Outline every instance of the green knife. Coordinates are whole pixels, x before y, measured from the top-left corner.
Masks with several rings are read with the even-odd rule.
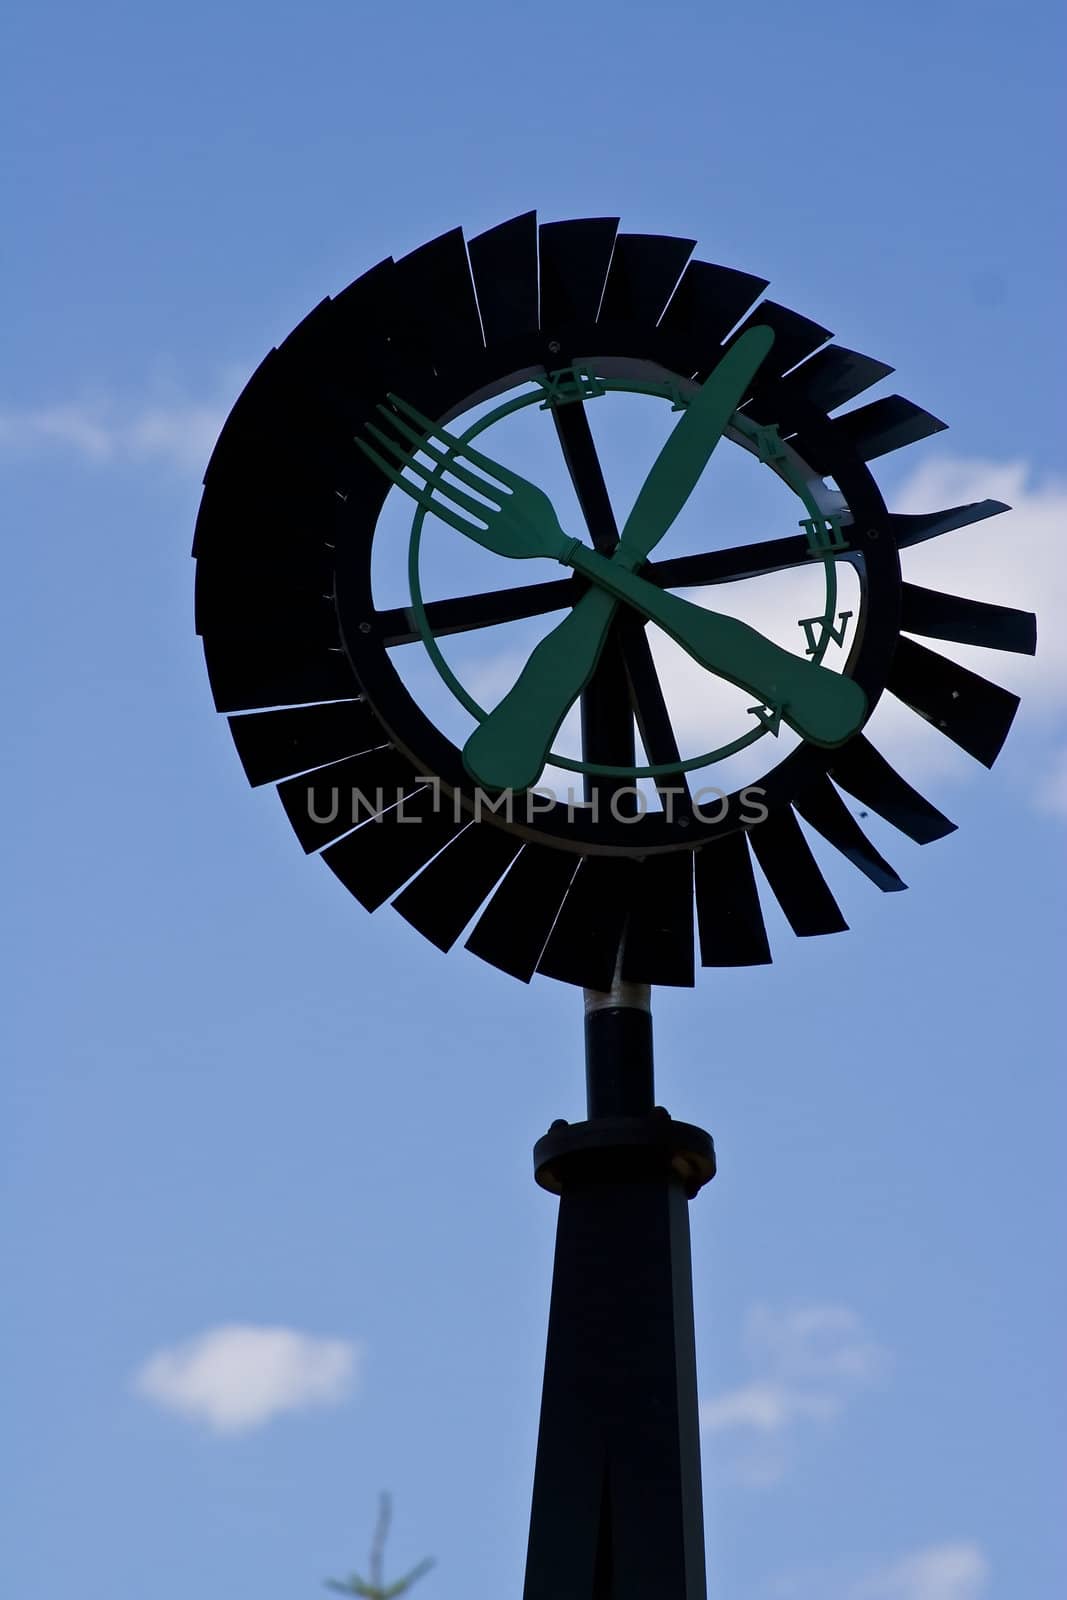
[[[591,587],[566,618],[536,646],[514,686],[471,735],[463,749],[465,765],[476,780],[491,789],[523,789],[536,782],[563,719],[594,672],[620,597],[599,586],[605,580],[601,569],[596,587]],[[760,326],[747,330],[723,357],[680,418],[642,486],[610,563],[620,576],[640,565],[665,535],[690,496],[726,426],[774,342],[773,330]]]

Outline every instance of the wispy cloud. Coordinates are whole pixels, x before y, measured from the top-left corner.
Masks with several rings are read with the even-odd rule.
[[[764,1591],[774,1600],[980,1600],[986,1595],[991,1567],[983,1549],[975,1541],[957,1539],[924,1546],[864,1570],[852,1563],[835,1560],[823,1566],[790,1571],[778,1575]]]
[[[173,397],[132,407],[101,400],[62,403],[24,410],[0,409],[0,453],[22,457],[59,452],[99,465],[160,461],[202,474],[228,409],[222,402],[199,402]]]
[[[237,1433],[260,1427],[282,1413],[338,1405],[351,1394],[357,1371],[359,1347],[350,1341],[315,1337],[289,1328],[233,1324],[213,1328],[181,1344],[154,1352],[132,1377],[134,1392],[166,1409],[204,1423],[219,1433]]]
[[[990,1573],[988,1560],[980,1546],[973,1542],[949,1542],[921,1549],[893,1562],[862,1579],[849,1591],[849,1600],[978,1600],[985,1594]]]
[[[777,1379],[764,1379],[724,1392],[701,1406],[701,1425],[711,1433],[732,1429],[747,1429],[768,1433],[777,1433],[801,1420],[828,1420],[837,1414],[842,1404],[840,1395],[806,1390]]]
[[[763,1486],[778,1481],[788,1465],[790,1436],[802,1424],[827,1424],[839,1416],[856,1393],[879,1381],[890,1367],[888,1353],[869,1336],[856,1312],[840,1305],[812,1304],[777,1312],[764,1305],[753,1307],[746,1320],[744,1347],[757,1375],[746,1383],[709,1398],[701,1404],[701,1426],[708,1433],[732,1435],[738,1447],[731,1466],[734,1477],[750,1486]]]

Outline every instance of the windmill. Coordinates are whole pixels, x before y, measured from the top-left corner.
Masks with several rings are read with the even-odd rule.
[[[561,1199],[524,1600],[697,1600],[705,1595],[688,1204],[716,1171],[711,1137],[654,1105],[650,988],[693,985],[697,968],[767,964],[771,955],[755,868],[796,936],[832,935],[847,925],[807,838],[810,829],[884,893],[906,887],[857,820],[873,812],[920,845],[945,837],[956,826],[885,759],[866,728],[883,695],[894,697],[988,767],[1010,730],[1018,698],[940,653],[938,640],[1033,654],[1034,616],[905,582],[908,549],[1008,510],[993,499],[909,516],[888,511],[869,463],[939,432],[945,424],[900,395],[852,404],[891,373],[885,363],[834,343],[827,329],[765,296],[766,280],[694,258],[692,240],[620,232],[615,218],[542,223],[530,212],[468,241],[456,228],[397,261],[385,260],[316,308],[259,367],[233,409],[209,463],[196,533],[197,616],[214,697],[251,784],[274,784],[297,837],[368,911],[388,904],[442,952],[456,945],[526,983],[537,973],[585,990],[588,1118],[554,1125],[534,1148],[535,1179]],[[794,519],[757,540],[671,551],[671,533],[699,482],[732,450],[793,496]],[[677,415],[628,516],[620,522],[589,419],[608,396],[657,401]],[[709,697],[728,690],[738,723],[708,748],[685,749],[652,641],[660,633],[702,670]],[[449,657],[450,640],[554,618],[495,705],[483,705]],[[771,573],[821,577],[821,606],[791,617],[792,649],[734,613],[732,595]],[[581,516],[572,522],[509,456],[506,427],[527,413],[555,440]],[[425,529],[460,572],[474,547],[496,565],[494,586],[451,595],[426,593]],[[456,708],[447,729],[405,681],[403,658],[421,649]],[[696,781],[742,750],[757,764],[750,781],[705,803]],[[382,550],[403,562],[410,588],[404,605],[385,603],[375,578]],[[546,770],[581,775],[580,804],[537,787]],[[558,745],[571,707],[580,707],[581,755]],[[850,610],[839,604],[844,580],[857,594]],[[409,518],[398,546],[396,507]]]

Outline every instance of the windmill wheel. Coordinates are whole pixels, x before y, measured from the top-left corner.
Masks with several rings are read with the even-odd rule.
[[[208,467],[195,538],[197,614],[216,706],[225,713],[250,783],[275,783],[296,835],[370,911],[388,902],[442,951],[457,943],[524,981],[535,972],[602,991],[613,981],[691,985],[696,957],[707,967],[770,961],[752,856],[796,935],[828,934],[846,926],[799,823],[805,822],[885,892],[905,885],[864,834],[842,793],[924,844],[955,826],[888,764],[862,730],[886,690],[988,767],[1005,741],[1018,699],[918,640],[939,639],[1033,654],[1037,634],[1033,615],[912,586],[901,579],[901,550],[1008,509],[992,500],[911,517],[888,513],[868,463],[941,430],[942,422],[895,394],[835,415],[892,369],[832,342],[826,329],[762,296],[766,281],[691,258],[692,241],[623,233],[607,218],[541,224],[529,212],[467,242],[458,229],[369,272],[317,307],[259,367],[231,412]],[[671,555],[668,529],[720,436],[795,495],[797,515],[773,538]],[[609,394],[651,396],[677,415],[674,432],[620,530],[588,418]],[[650,620],[701,665],[709,683],[747,696],[737,731],[713,748],[682,751],[648,629]],[[542,617],[554,623],[498,707],[481,705],[449,664],[441,640]],[[791,621],[797,643],[788,651],[713,604],[715,586],[801,569],[822,574],[822,610]],[[511,467],[498,424],[526,409],[556,435],[585,525],[562,528],[545,494]],[[488,546],[500,566],[500,586],[443,598],[426,597],[418,552],[430,521],[460,548]],[[404,606],[377,604],[373,564],[384,540],[383,506],[400,489],[410,497],[406,557],[413,588]],[[424,648],[467,721],[447,733],[405,684],[401,656]],[[769,749],[785,726],[795,745],[744,786],[703,802],[700,783],[739,748]],[[545,764],[582,773],[580,803],[534,791]],[[581,697],[582,759],[553,748],[560,719]],[[858,595],[851,612],[838,608],[838,579],[848,576]],[[707,607],[678,599],[699,589]]]

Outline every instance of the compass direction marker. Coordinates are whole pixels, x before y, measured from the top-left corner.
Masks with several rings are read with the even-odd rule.
[[[829,642],[842,646],[846,635],[846,624],[855,614],[850,610],[839,612],[836,627],[832,615],[800,619],[797,625],[804,629],[807,642],[806,655],[815,655],[818,650]]]
[[[842,530],[841,519],[838,515],[831,514],[817,519],[811,518],[803,520],[800,525],[806,532],[809,556],[820,559],[847,551],[849,547]]]
[[[775,737],[779,735],[784,714],[784,707],[761,705],[748,707],[749,714],[755,716],[759,725]]]
[[[542,376],[535,374],[533,380],[543,391],[545,397],[541,405],[542,410],[586,399],[602,397],[607,392],[602,382],[586,368],[576,366],[554,371]]]
[[[786,458],[788,453],[776,426],[772,425],[757,428],[753,436],[757,457],[764,464],[772,466]]]

